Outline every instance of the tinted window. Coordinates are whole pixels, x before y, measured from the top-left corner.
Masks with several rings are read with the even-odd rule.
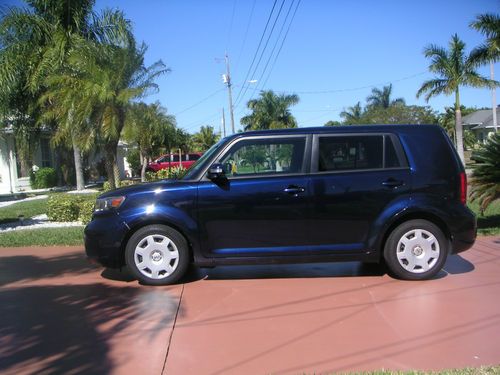
[[[319,137],[319,156],[318,171],[331,171],[363,169],[375,169],[383,167],[383,136],[343,136]]]
[[[173,154],[175,155],[171,155],[171,161],[174,162],[179,162],[179,155],[177,154]]]
[[[401,166],[394,146],[392,138],[388,136],[386,136],[385,149],[385,168],[396,168]]]
[[[263,174],[276,174],[299,173],[302,169],[305,145],[305,138],[283,138],[261,139],[253,139],[243,140],[237,143],[222,157],[220,161],[224,166],[225,172],[228,177],[235,176],[243,176]]]

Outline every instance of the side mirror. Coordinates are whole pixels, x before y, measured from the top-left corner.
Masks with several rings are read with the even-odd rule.
[[[216,164],[211,165],[207,173],[207,177],[211,180],[216,180],[225,177],[224,169],[222,164],[218,163],[214,163]]]

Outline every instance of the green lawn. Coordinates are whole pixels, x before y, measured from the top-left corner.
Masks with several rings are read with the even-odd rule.
[[[43,199],[39,199],[28,201],[15,203],[11,205],[4,207],[0,208],[0,224],[9,222],[18,221],[19,215],[24,215],[25,218],[30,218],[30,217],[46,213],[47,211],[47,198]]]
[[[46,228],[11,231],[0,234],[0,247],[14,247],[37,246],[66,245],[83,245],[83,234],[84,226],[79,227]]]
[[[491,204],[484,213],[484,215],[481,215],[479,208],[478,202],[469,202],[468,206],[476,213],[478,222],[478,235],[500,235],[500,201],[496,201]]]

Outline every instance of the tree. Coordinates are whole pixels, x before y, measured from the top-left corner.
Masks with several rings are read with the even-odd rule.
[[[496,133],[491,137],[489,138],[483,149],[478,152],[477,158],[483,163],[474,169],[471,182],[471,196],[472,200],[478,200],[481,208],[482,212],[494,201],[500,198],[500,133]]]
[[[453,107],[445,107],[445,112],[438,115],[438,124],[443,127],[454,144],[456,144],[455,129],[455,111]],[[461,108],[461,115],[465,116],[481,109],[487,109],[485,108],[466,107],[461,104],[460,110]]]
[[[485,64],[491,61],[496,62],[500,60],[500,16],[496,14],[484,14],[476,17],[476,18],[470,25],[471,27],[480,32],[486,37],[485,43],[480,46],[475,48],[471,53],[474,59],[479,62]]]
[[[270,129],[293,128],[297,127],[297,121],[290,111],[290,107],[297,104],[299,101],[299,97],[294,94],[289,95],[285,94],[277,95],[271,90],[260,92],[260,98],[248,101],[247,106],[252,112],[252,113],[242,118],[241,122],[244,126],[245,131],[252,130]]]
[[[59,132],[56,138],[59,142],[68,139],[73,147],[77,186],[79,190],[84,188],[83,172],[80,149],[87,140],[82,135],[86,134],[86,130],[77,129],[83,124],[73,118],[74,105],[66,100],[61,100],[57,95],[49,96],[52,100],[38,100],[46,89],[47,79],[57,72],[66,69],[68,52],[83,40],[90,40],[96,42],[108,42],[122,36],[128,25],[121,12],[104,10],[100,15],[92,11],[94,0],[85,0],[76,2],[68,0],[59,1],[31,0],[27,9],[10,8],[5,14],[0,25],[0,39],[3,47],[0,59],[0,83],[6,96],[11,98],[29,96],[31,111],[24,110],[23,117],[38,122],[38,119],[55,121]],[[66,102],[57,108],[51,108],[56,100]],[[49,112],[44,116],[39,116],[45,112]]]
[[[324,124],[324,126],[338,126],[342,125],[342,123],[338,121],[329,120],[329,121]]]
[[[449,51],[443,48],[435,45],[429,45],[424,50],[424,56],[432,60],[429,66],[429,71],[435,74],[439,77],[424,82],[417,93],[417,98],[426,93],[425,99],[428,102],[431,98],[442,94],[448,95],[455,94],[455,115],[456,145],[457,151],[463,164],[464,161],[463,133],[460,100],[460,87],[464,86],[477,87],[495,87],[499,83],[481,76],[476,70],[477,62],[469,55],[465,55],[465,44],[455,33],[452,38],[449,44]]]
[[[362,107],[360,102],[357,102],[354,106],[348,107],[347,110],[343,110],[340,114],[340,116],[344,119],[343,123],[347,125],[356,124],[360,123],[360,120],[362,116],[364,111]]]
[[[471,27],[482,33],[486,38],[485,43],[480,46],[475,48],[471,53],[472,58],[482,65],[489,63],[490,65],[491,79],[494,79],[494,63],[500,60],[500,19],[499,15],[493,14],[484,14],[479,16],[471,23]],[[493,120],[495,133],[497,131],[496,98],[495,91],[492,91],[492,104]]]
[[[213,127],[208,125],[200,127],[200,131],[193,136],[194,140],[194,144],[195,144],[198,150],[203,151],[207,150],[219,140],[220,136],[216,134]]]
[[[104,144],[104,152],[109,183],[112,189],[119,185],[120,177],[117,161],[117,148],[120,137],[124,128],[128,111],[132,100],[142,98],[150,92],[159,89],[154,81],[160,75],[169,71],[161,60],[148,67],[144,66],[144,55],[147,48],[144,43],[137,47],[133,34],[129,34],[127,40],[120,45],[112,45],[86,42],[71,51],[67,62],[73,69],[61,73],[56,79],[59,85],[67,87],[75,105],[74,115],[81,119],[86,118],[91,122],[97,125],[97,129]]]
[[[387,85],[389,86],[384,86],[381,90],[377,88],[372,88],[372,94],[367,97],[367,102],[370,107],[375,107],[388,108],[392,106],[401,104],[405,105],[405,100],[402,98],[397,98],[393,100],[391,99],[392,91],[392,84]]]
[[[437,114],[430,107],[398,105],[393,105],[388,108],[378,107],[371,107],[366,110],[358,123],[369,124],[434,124],[438,123]]]
[[[151,159],[172,135],[174,133],[176,124],[174,117],[167,114],[167,110],[158,103],[148,104],[142,102],[131,104],[125,125],[124,134],[124,139],[134,142],[138,145],[141,158],[141,181],[146,182],[146,170],[147,164]]]

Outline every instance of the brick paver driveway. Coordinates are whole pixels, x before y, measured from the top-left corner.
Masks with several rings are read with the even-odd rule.
[[[217,374],[290,374],[381,369],[432,369],[499,364],[500,358],[500,237],[481,237],[473,249],[459,256],[450,256],[444,271],[434,280],[422,282],[399,281],[379,272],[376,267],[363,267],[360,263],[241,267],[222,267],[206,271],[192,271],[183,284],[169,287],[142,287],[121,273],[106,271],[86,263],[82,248],[0,248],[0,373],[38,373]]]

